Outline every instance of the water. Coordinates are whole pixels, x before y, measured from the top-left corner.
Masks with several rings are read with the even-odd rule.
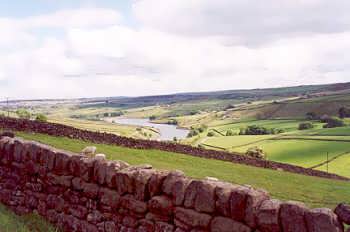
[[[159,124],[150,122],[148,119],[130,118],[114,117],[116,118],[110,118],[106,119],[107,121],[112,122],[114,121],[115,123],[127,125],[131,125],[143,127],[152,127],[156,129],[160,132],[159,140],[167,141],[172,140],[175,136],[177,139],[181,139],[186,138],[187,135],[189,131],[190,130],[177,128],[177,125]]]

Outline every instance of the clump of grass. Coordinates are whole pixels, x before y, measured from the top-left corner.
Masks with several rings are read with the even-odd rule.
[[[49,223],[44,219],[38,215],[34,214],[31,214],[23,216],[18,216],[15,214],[10,210],[4,206],[5,205],[0,204],[0,232],[58,232],[58,229],[55,228]]]

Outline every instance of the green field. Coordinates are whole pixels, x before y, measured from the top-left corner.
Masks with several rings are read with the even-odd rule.
[[[239,184],[247,184],[259,188],[263,188],[269,191],[273,197],[284,200],[296,200],[304,202],[310,206],[315,207],[328,207],[332,208],[340,202],[350,202],[350,182],[338,181],[283,172],[259,168],[227,162],[215,160],[211,160],[174,153],[167,152],[156,150],[140,150],[101,144],[93,144],[97,147],[99,153],[105,153],[109,159],[118,159],[123,160],[131,164],[143,164],[148,163],[159,169],[172,170],[182,170],[188,175],[197,178],[202,178],[207,176],[216,177],[223,180]],[[36,140],[59,148],[77,152],[81,151],[84,147],[92,144],[86,142],[64,138],[59,138],[45,135],[37,134],[18,133],[18,135],[28,139]]]
[[[55,229],[48,223],[42,218],[38,216],[33,214],[24,216],[18,216],[16,215],[4,206],[0,204],[0,232],[56,232],[57,230]]]

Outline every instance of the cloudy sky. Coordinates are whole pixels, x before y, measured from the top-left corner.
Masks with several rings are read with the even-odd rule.
[[[0,98],[52,98],[110,96],[131,96],[172,93],[177,92],[269,87],[350,81],[350,0],[342,0],[165,0],[30,0],[0,0]]]

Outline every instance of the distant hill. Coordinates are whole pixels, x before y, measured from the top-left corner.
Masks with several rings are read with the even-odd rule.
[[[182,93],[166,95],[145,96],[137,97],[114,97],[91,99],[84,99],[84,104],[91,105],[107,106],[131,108],[136,107],[148,106],[160,104],[170,104],[189,101],[202,100],[212,100],[216,99],[220,100],[235,99],[247,99],[288,97],[297,96],[305,96],[319,94],[326,94],[350,90],[350,82],[346,83],[327,84],[319,85],[307,85],[288,87],[275,88],[257,89],[251,89],[245,90],[241,89],[209,92],[202,92]]]

